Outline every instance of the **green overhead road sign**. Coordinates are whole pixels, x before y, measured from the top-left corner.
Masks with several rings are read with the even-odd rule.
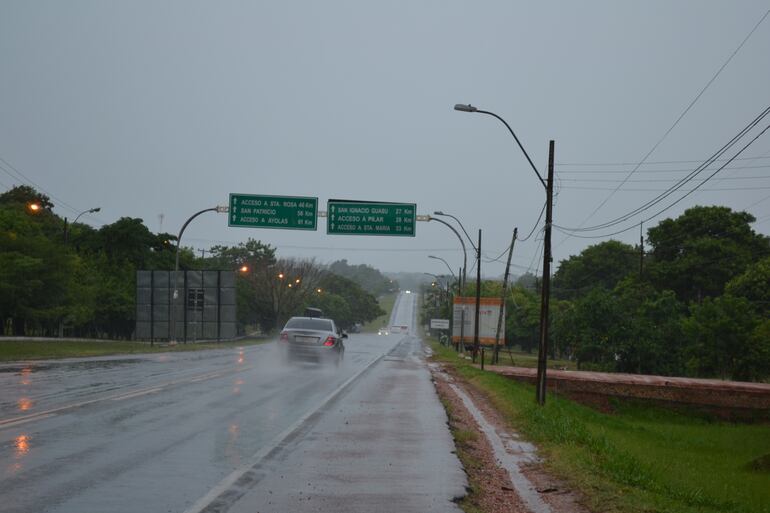
[[[337,200],[329,199],[327,210],[327,234],[354,235],[415,236],[416,204],[343,200]]]
[[[312,197],[269,196],[259,195],[236,194],[231,193],[229,205],[228,226],[239,227],[308,230],[316,231],[317,227],[318,206],[318,198]]]

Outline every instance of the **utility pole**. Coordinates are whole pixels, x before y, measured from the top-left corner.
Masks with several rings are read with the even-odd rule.
[[[517,226],[513,232],[512,240],[509,249],[503,283],[501,297],[501,304],[499,310],[498,320],[496,334],[495,347],[493,359],[493,363],[497,365],[499,358],[499,349],[501,329],[503,322],[504,311],[510,265],[512,256],[512,253],[517,235]]]
[[[476,266],[477,268],[476,293],[475,312],[474,335],[474,339],[473,362],[475,363],[479,348],[479,326],[480,304],[481,276],[481,237],[482,231],[480,228],[478,231],[477,260]]]
[[[550,264],[552,259],[551,240],[553,212],[553,183],[555,143],[552,139],[549,143],[549,155],[546,188],[546,211],[543,268],[541,310],[539,350],[538,357],[537,385],[536,398],[539,405],[545,405],[546,390],[547,356],[550,289]]]
[[[639,277],[641,278],[644,273],[644,235],[642,235],[642,223],[639,223]]]

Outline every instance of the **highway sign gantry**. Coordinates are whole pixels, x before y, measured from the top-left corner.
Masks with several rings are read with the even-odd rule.
[[[230,193],[228,226],[240,227],[305,230],[317,231],[318,203],[318,197],[273,196]]]
[[[370,235],[415,237],[416,204],[329,199],[327,205],[327,234],[338,235]]]

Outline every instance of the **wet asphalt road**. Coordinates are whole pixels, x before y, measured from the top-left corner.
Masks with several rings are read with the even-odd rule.
[[[339,367],[310,364],[283,365],[276,343],[229,350],[25,363],[0,367],[0,512],[84,512],[317,511],[392,511],[396,504],[401,511],[458,511],[450,499],[463,493],[464,477],[456,458],[441,408],[424,365],[421,342],[409,334],[390,335],[352,334],[346,342],[345,360]],[[400,295],[391,324],[415,325],[415,295]]]

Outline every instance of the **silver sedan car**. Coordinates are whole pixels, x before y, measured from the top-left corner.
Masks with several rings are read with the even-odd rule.
[[[286,324],[280,334],[280,343],[289,361],[298,360],[318,362],[323,361],[332,361],[339,364],[343,357],[344,351],[343,339],[348,336],[338,329],[333,320],[324,318],[298,317],[292,317]]]

